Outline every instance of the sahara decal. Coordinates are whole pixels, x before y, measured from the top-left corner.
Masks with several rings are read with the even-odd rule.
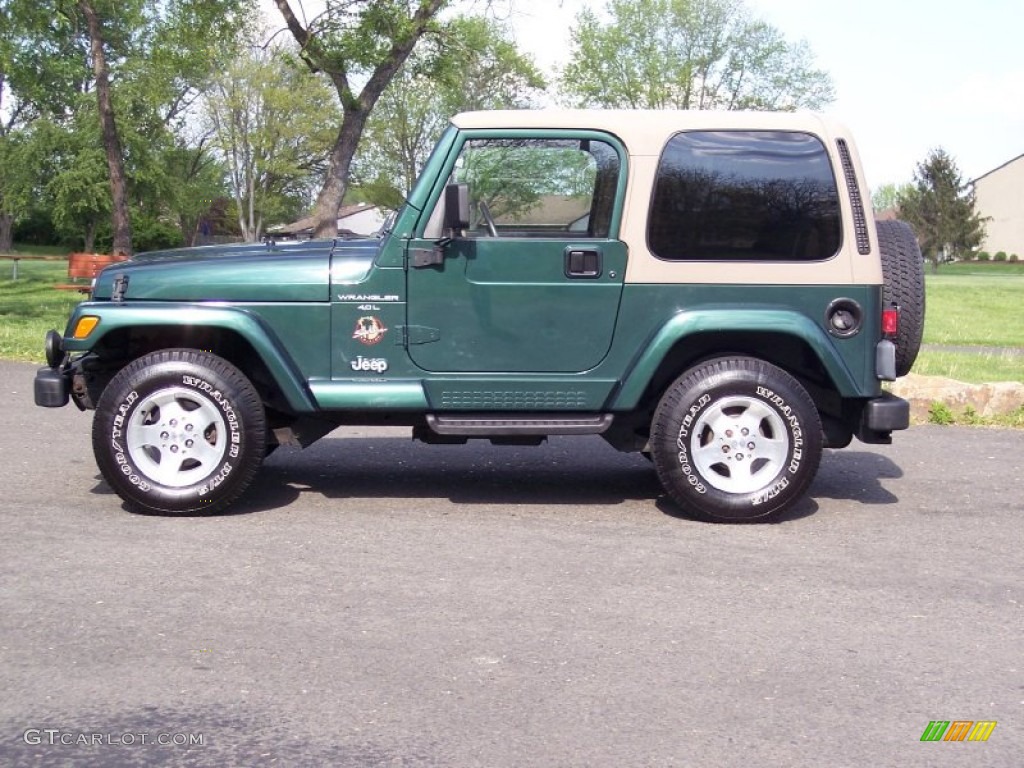
[[[372,316],[363,316],[358,319],[356,325],[352,338],[357,340],[366,346],[374,345],[380,342],[383,338],[388,329],[382,323],[379,318]]]
[[[350,364],[353,371],[358,371],[379,373],[383,373],[387,371],[389,367],[388,360],[381,358],[366,358],[359,356],[354,360]]]

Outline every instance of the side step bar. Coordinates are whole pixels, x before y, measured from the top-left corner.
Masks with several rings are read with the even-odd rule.
[[[581,415],[553,414],[489,414],[447,415],[427,414],[426,419],[428,427],[437,435],[483,438],[500,437],[601,434],[610,427],[614,418],[613,414]]]

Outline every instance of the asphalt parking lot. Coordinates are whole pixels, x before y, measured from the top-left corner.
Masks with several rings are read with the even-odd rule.
[[[98,476],[89,445],[90,414],[32,406],[32,366],[0,362],[0,521],[0,687],[0,765],[99,766],[194,765],[471,766],[1019,766],[1024,752],[1023,431],[916,427],[893,444],[828,451],[808,499],[777,525],[710,525],[679,518],[662,498],[652,468],[639,456],[618,454],[598,439],[556,438],[541,448],[419,445],[402,430],[344,430],[305,451],[279,450],[234,514],[216,517],[151,517],[129,514]],[[987,742],[921,742],[930,721],[996,721]]]

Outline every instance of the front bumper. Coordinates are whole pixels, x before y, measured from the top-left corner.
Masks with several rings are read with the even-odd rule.
[[[37,370],[34,382],[34,398],[36,406],[47,407],[62,407],[68,404],[70,398],[71,384],[70,377],[59,368],[44,367]]]

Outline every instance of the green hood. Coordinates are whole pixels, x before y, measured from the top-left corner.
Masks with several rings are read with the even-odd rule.
[[[125,262],[108,267],[97,278],[93,299],[111,299],[114,281],[123,276],[129,280],[123,298],[130,301],[326,302],[330,300],[330,283],[358,283],[367,275],[380,244],[378,239],[314,241],[283,244],[252,244],[190,248],[142,253]]]

